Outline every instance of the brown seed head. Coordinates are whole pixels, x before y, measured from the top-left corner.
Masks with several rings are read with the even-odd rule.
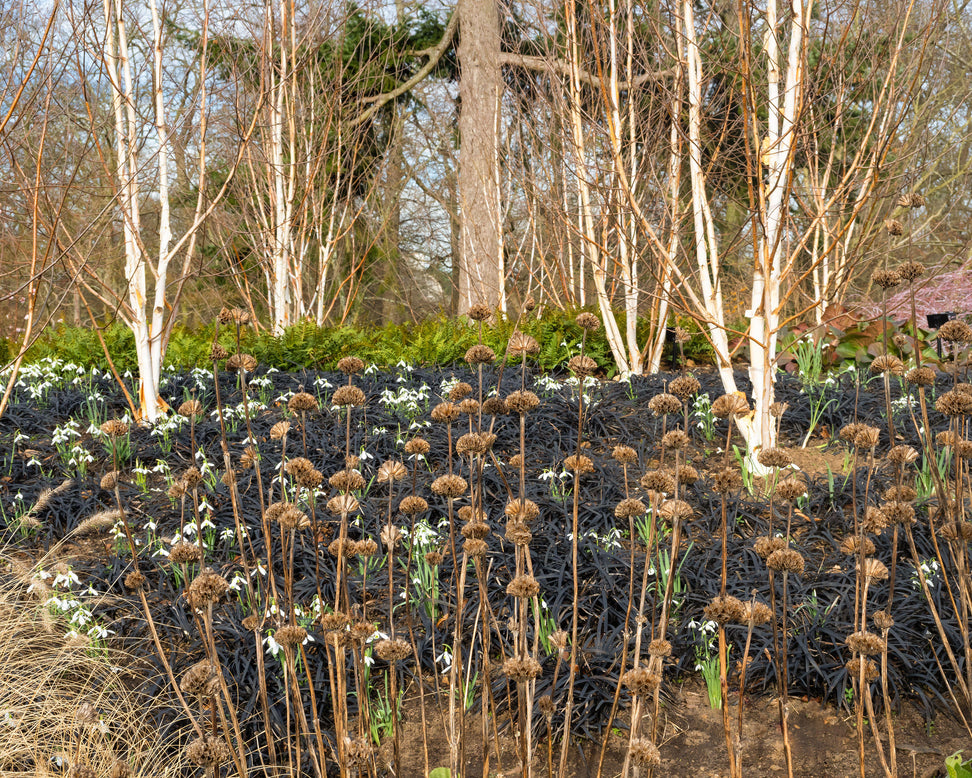
[[[675,482],[672,476],[667,472],[660,470],[653,470],[645,473],[639,481],[640,485],[646,490],[669,494],[673,493],[675,489]]]
[[[469,348],[466,352],[465,357],[465,361],[471,365],[477,365],[490,363],[495,360],[495,352],[489,346],[478,344]]]
[[[564,467],[568,470],[580,474],[588,474],[594,472],[594,466],[591,459],[583,455],[571,455],[564,460]]]
[[[754,544],[754,549],[758,556],[765,560],[769,558],[773,553],[786,547],[784,538],[773,536],[760,536],[755,539]]]
[[[95,726],[99,724],[100,720],[100,715],[98,711],[92,703],[88,701],[84,701],[79,704],[75,714],[75,721],[82,726]]]
[[[464,478],[455,474],[449,475],[441,476],[433,481],[431,488],[434,493],[439,496],[449,498],[457,498],[461,496],[467,491],[468,485]]]
[[[701,389],[701,384],[692,374],[686,374],[675,378],[668,386],[670,392],[683,400],[696,393]]]
[[[754,626],[760,626],[769,623],[773,617],[773,612],[770,607],[763,603],[758,601],[747,601],[744,606],[744,611],[742,623]]]
[[[402,499],[399,505],[399,511],[405,515],[412,516],[422,513],[428,509],[428,503],[424,498],[414,495],[409,495]]]
[[[727,467],[717,472],[713,478],[713,490],[719,494],[727,494],[736,491],[742,487],[742,479],[741,474],[737,469]]]
[[[134,570],[127,574],[124,581],[126,588],[135,591],[139,590],[144,586],[146,578],[140,571]]]
[[[925,387],[934,385],[935,381],[935,371],[927,367],[915,368],[908,371],[905,376],[906,381],[911,384],[920,387]]]
[[[807,489],[805,484],[800,480],[792,476],[781,481],[777,484],[776,491],[777,496],[782,500],[786,502],[793,502],[807,494]]]
[[[512,520],[527,522],[535,520],[539,515],[539,506],[534,502],[527,499],[515,499],[508,502],[504,510],[506,517]]]
[[[429,443],[423,437],[416,437],[409,440],[405,445],[405,453],[409,455],[418,455],[423,456],[429,453],[430,449]]]
[[[945,416],[953,417],[964,416],[972,414],[972,397],[962,392],[955,390],[951,390],[940,395],[936,403],[936,409]]]
[[[486,554],[488,549],[487,545],[484,540],[475,538],[465,539],[463,546],[463,552],[473,558],[480,557]]]
[[[195,544],[184,541],[180,541],[171,547],[168,558],[171,563],[178,564],[194,564],[200,561],[200,548]]]
[[[275,641],[286,648],[292,648],[303,643],[307,636],[307,630],[299,626],[286,625],[277,629],[274,635]]]
[[[673,394],[667,393],[660,393],[653,396],[649,401],[648,406],[654,415],[658,416],[677,413],[681,410],[682,404],[681,400]]]
[[[902,283],[902,279],[899,273],[894,270],[879,270],[873,274],[872,278],[875,284],[884,289],[894,288]]]
[[[347,375],[355,375],[360,373],[364,370],[365,364],[360,358],[352,356],[345,356],[338,361],[337,365],[337,369],[341,372]]]
[[[972,541],[972,522],[968,521],[960,521],[956,522],[949,522],[943,525],[940,530],[940,534],[947,539],[954,541],[959,540],[965,542]]]
[[[904,364],[898,357],[888,354],[877,356],[870,365],[870,371],[875,374],[889,373],[896,376],[901,376],[904,372]]]
[[[688,436],[683,430],[677,429],[667,432],[662,438],[662,446],[667,449],[676,450],[682,449],[689,445],[690,440]]]
[[[533,535],[526,523],[514,520],[507,522],[505,533],[506,539],[518,546],[528,546],[532,541]]]
[[[363,391],[359,387],[351,385],[344,385],[337,389],[332,396],[332,404],[339,407],[359,407],[364,405],[366,401],[366,397]]]
[[[217,362],[227,359],[229,357],[229,353],[223,346],[218,343],[214,343],[211,348],[210,353],[210,361]]]
[[[476,539],[484,539],[488,537],[490,533],[490,529],[488,524],[482,521],[472,521],[463,525],[461,529],[461,533],[465,538]]]
[[[694,510],[689,503],[682,500],[672,499],[662,503],[659,510],[659,516],[667,522],[672,523],[690,518],[694,514]]]
[[[456,404],[471,394],[473,390],[471,385],[466,382],[459,382],[454,385],[450,391],[448,399]]]
[[[539,593],[539,584],[531,575],[521,575],[514,578],[507,586],[507,594],[514,597],[522,599],[529,599],[535,596]]]
[[[191,399],[182,403],[179,407],[178,411],[179,415],[187,418],[200,416],[203,412],[203,407],[201,403],[198,399]]]
[[[906,445],[896,445],[889,450],[888,455],[888,459],[894,464],[903,466],[913,464],[918,458],[918,453],[913,447]]]
[[[533,392],[526,390],[516,390],[508,395],[505,400],[506,407],[511,413],[526,414],[536,409],[540,403],[538,396]]]
[[[226,369],[232,372],[238,372],[253,373],[258,366],[258,362],[254,356],[246,353],[233,353],[227,360],[225,365]]]
[[[397,460],[386,460],[380,467],[378,473],[378,482],[390,484],[403,479],[407,476],[407,470],[403,463]]]
[[[877,610],[871,617],[876,628],[882,631],[890,629],[894,626],[894,621],[890,614],[885,610]]]
[[[511,336],[508,342],[507,349],[507,354],[512,358],[521,357],[525,355],[530,356],[538,354],[540,350],[538,342],[532,337],[516,329]]]
[[[126,435],[129,431],[129,426],[127,422],[119,419],[110,419],[102,424],[100,427],[101,432],[108,437],[114,439]]]
[[[271,439],[283,439],[289,432],[291,425],[289,421],[281,421],[276,423],[271,427],[270,434]]]
[[[750,409],[748,403],[743,395],[737,392],[722,395],[715,400],[711,407],[711,411],[716,418],[726,419],[732,416],[741,416],[749,413]]]
[[[881,654],[885,648],[885,641],[877,635],[866,631],[859,631],[853,633],[847,637],[845,642],[848,648],[853,652],[868,656]]]
[[[217,767],[230,759],[229,749],[223,740],[208,735],[194,739],[188,745],[185,751],[186,759],[199,766],[210,768]]]
[[[318,403],[315,396],[305,391],[300,391],[292,396],[288,403],[288,409],[294,413],[299,413],[312,411],[318,409]]]
[[[757,455],[757,461],[765,467],[782,468],[792,465],[792,459],[788,452],[783,449],[776,447],[769,447],[771,448],[761,449]]]
[[[588,312],[581,312],[575,319],[576,324],[583,329],[589,332],[597,331],[601,325],[600,319],[592,313]]]
[[[857,422],[853,422],[843,426],[839,432],[839,437],[846,442],[856,445],[856,440],[858,433],[867,425]]]
[[[789,408],[789,403],[785,402],[772,402],[769,409],[770,415],[774,418],[781,418]]]
[[[380,531],[380,538],[385,548],[389,550],[396,548],[401,539],[401,531],[396,525],[387,525]]]
[[[208,605],[217,603],[225,594],[229,587],[228,583],[224,577],[216,573],[210,568],[206,568],[197,575],[190,585],[187,597],[190,606],[194,609],[202,609]]]
[[[542,674],[542,668],[539,662],[531,657],[516,657],[505,660],[502,669],[503,674],[515,682],[524,682],[532,680],[538,677]]]
[[[863,664],[864,681],[868,683],[877,679],[879,675],[879,670],[877,665],[873,660],[863,657]],[[856,679],[860,678],[862,663],[862,657],[854,657],[844,665],[850,677]]]
[[[892,486],[885,490],[882,498],[887,501],[912,502],[917,498],[917,493],[913,487],[905,485],[899,486]]]
[[[492,311],[489,305],[482,303],[477,303],[470,307],[467,314],[472,321],[484,321],[492,315]]]
[[[197,487],[202,482],[203,478],[200,470],[194,466],[193,466],[186,469],[182,474],[180,479],[187,490],[191,490]]]
[[[884,512],[875,506],[868,506],[865,511],[864,516],[861,522],[861,526],[864,532],[870,534],[880,534],[888,525],[888,519]]]
[[[389,662],[395,662],[402,661],[408,658],[412,655],[412,647],[407,641],[400,639],[386,639],[378,641],[375,645],[375,653],[382,659]]]
[[[791,548],[784,548],[773,552],[766,560],[767,567],[778,572],[791,573],[799,575],[803,574],[805,563],[803,556],[798,552]]]
[[[744,603],[737,598],[730,595],[714,597],[704,608],[704,614],[706,619],[713,621],[720,625],[731,624],[742,622],[745,611]]]
[[[187,696],[211,696],[219,692],[218,676],[219,668],[210,662],[203,660],[191,666],[183,676],[180,686],[181,691]]]
[[[855,444],[858,448],[865,449],[872,449],[876,447],[880,439],[880,428],[866,425],[862,425],[855,439]]]
[[[481,455],[485,455],[492,447],[496,439],[496,435],[488,432],[472,432],[461,436],[456,443],[456,452],[460,454]]]
[[[511,411],[506,402],[503,398],[494,395],[485,399],[482,405],[482,413],[494,416],[504,415]]]
[[[593,375],[597,370],[597,364],[594,359],[586,355],[578,355],[571,358],[568,362],[568,369],[577,376],[582,378]]]
[[[862,572],[866,580],[887,580],[889,574],[886,565],[878,559],[873,557],[869,557],[864,560],[863,571],[860,564],[856,565],[857,572]]]
[[[626,519],[641,516],[647,514],[647,508],[641,500],[634,498],[626,498],[617,504],[615,510],[615,516],[620,519]]]
[[[330,486],[335,489],[344,492],[358,491],[364,487],[366,483],[365,479],[357,470],[351,469],[342,469],[333,474],[328,480]]]
[[[327,503],[327,507],[330,512],[335,515],[343,515],[353,513],[359,509],[359,502],[352,494],[340,494],[330,499]]]
[[[904,280],[910,282],[915,280],[923,275],[925,268],[920,262],[914,261],[909,261],[902,264],[898,269],[899,273]]]
[[[900,221],[893,219],[885,219],[884,226],[890,236],[899,236],[903,235],[903,226]]]
[[[466,398],[458,403],[458,408],[460,412],[469,416],[474,416],[480,411],[480,405],[477,400],[470,398]]]
[[[841,552],[847,555],[857,555],[862,549],[865,556],[875,553],[875,545],[870,539],[865,537],[862,542],[856,535],[849,535],[841,542],[840,547]]]
[[[668,640],[661,638],[655,638],[650,643],[648,647],[648,652],[650,656],[663,659],[672,655],[672,645]]]
[[[425,561],[429,566],[435,567],[441,564],[444,559],[444,555],[438,551],[429,551],[424,555]]]
[[[652,672],[644,666],[630,669],[623,674],[621,680],[623,685],[630,690],[632,694],[644,696],[652,694],[657,689],[661,682],[661,678],[659,674]]]
[[[627,465],[638,463],[637,454],[633,448],[625,445],[616,445],[612,451],[612,457],[620,464]]]
[[[121,479],[121,472],[116,470],[112,470],[103,475],[100,481],[100,489],[107,491],[113,491]]]
[[[881,508],[890,524],[895,524],[910,525],[915,523],[915,509],[911,504],[904,502],[892,501],[884,504]]]
[[[660,765],[661,758],[659,750],[656,745],[647,738],[640,737],[631,739],[629,747],[629,756],[633,764],[643,768],[654,768]]]

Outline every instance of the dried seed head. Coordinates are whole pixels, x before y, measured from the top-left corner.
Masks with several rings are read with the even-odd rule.
[[[479,411],[481,406],[477,400],[471,398],[467,398],[458,403],[458,408],[460,412],[469,416],[475,416]]]
[[[736,469],[727,467],[717,472],[713,478],[713,490],[719,494],[727,494],[736,491],[742,487],[742,477],[740,472]]]
[[[538,396],[534,393],[530,391],[522,391],[518,390],[511,393],[506,397],[505,402],[506,407],[511,413],[526,414],[536,409],[540,403]]]
[[[615,516],[620,519],[627,519],[645,515],[647,512],[647,508],[641,500],[634,498],[626,498],[617,504],[615,510]]]
[[[863,569],[859,563],[856,567],[857,571],[862,572],[866,580],[887,580],[889,574],[886,565],[878,559],[873,557],[869,557],[864,560]]]
[[[880,438],[880,428],[866,425],[862,425],[855,439],[855,444],[858,448],[865,449],[872,449],[877,446]]]
[[[307,638],[307,630],[299,626],[289,625],[285,625],[276,630],[274,637],[275,641],[285,648],[292,648],[303,643]]]
[[[504,510],[506,517],[512,520],[526,522],[534,521],[539,515],[539,506],[534,502],[527,499],[515,499],[508,502]]]
[[[378,482],[390,484],[403,479],[407,476],[407,470],[403,463],[397,460],[386,460],[380,467],[378,473]]]
[[[786,547],[786,543],[783,538],[774,536],[760,536],[755,539],[754,544],[754,549],[758,556],[765,560],[769,558],[773,553]]]
[[[78,762],[71,765],[66,775],[66,778],[98,778],[98,774],[92,766],[84,762]]]
[[[97,532],[105,530],[111,527],[121,519],[121,513],[116,509],[113,510],[99,511],[81,522],[75,530],[77,534],[84,534]]]
[[[482,412],[487,415],[497,416],[498,415],[504,415],[511,411],[504,399],[498,396],[492,396],[485,399],[482,404]]]
[[[301,475],[314,469],[313,464],[306,457],[294,457],[286,461],[284,468],[286,473],[295,477],[300,477]]]
[[[495,360],[495,352],[488,346],[480,344],[470,347],[466,352],[465,357],[465,361],[471,365],[477,365],[490,363]]]
[[[343,492],[348,492],[357,491],[361,489],[365,486],[366,482],[364,478],[357,470],[351,469],[344,469],[336,472],[328,479],[329,485],[333,488]]]
[[[915,280],[923,275],[925,268],[920,262],[914,261],[909,261],[902,264],[902,265],[897,269],[903,280],[910,282]]]
[[[666,472],[661,470],[647,471],[639,481],[640,485],[647,490],[666,494],[670,494],[674,492],[675,488],[675,482],[672,476]]]
[[[124,580],[125,588],[135,591],[139,590],[144,586],[146,579],[144,575],[139,570],[134,570],[127,574]]]
[[[684,400],[693,394],[697,393],[701,388],[700,382],[691,374],[685,374],[674,379],[669,385],[669,391],[674,395]]]
[[[884,504],[881,508],[889,523],[894,524],[910,525],[915,523],[915,509],[911,504],[904,502],[892,501]]]
[[[216,767],[230,759],[229,749],[222,739],[206,735],[195,739],[188,744],[185,751],[186,758],[196,765],[209,768]]]
[[[542,714],[548,719],[551,719],[555,711],[555,705],[551,696],[549,695],[542,695],[537,701],[537,705]]]
[[[340,494],[330,499],[327,504],[328,510],[335,515],[343,515],[353,513],[359,509],[359,502],[352,494]]]
[[[217,694],[219,690],[218,679],[219,668],[210,662],[203,660],[191,666],[183,676],[180,686],[181,691],[186,695],[203,697]]]
[[[918,368],[914,368],[908,371],[905,376],[906,381],[911,384],[920,387],[925,387],[934,385],[935,381],[935,371],[927,367],[922,367]]]
[[[470,521],[463,525],[461,529],[461,534],[466,538],[484,539],[488,537],[490,533],[490,529],[488,524],[482,521]]]
[[[433,481],[431,488],[434,493],[439,496],[453,499],[462,496],[466,492],[468,485],[465,479],[460,476],[454,475],[449,475],[441,476]]]
[[[528,546],[532,541],[533,536],[527,524],[521,521],[511,520],[506,524],[505,537],[517,546]]]
[[[82,726],[95,726],[99,724],[100,720],[100,714],[93,704],[87,701],[82,701],[78,707],[75,714],[75,721]]]
[[[885,610],[877,610],[872,616],[873,623],[877,629],[883,631],[891,629],[894,625],[894,621],[890,614]]]
[[[431,417],[433,421],[440,423],[445,423],[454,421],[459,418],[460,412],[458,407],[451,401],[436,404],[431,413]]]
[[[805,564],[803,556],[798,552],[791,548],[782,548],[772,553],[766,560],[767,567],[778,572],[789,573],[800,575],[803,573]]]
[[[441,564],[444,559],[444,555],[438,551],[428,551],[424,556],[425,561],[429,566],[435,567]]]
[[[900,221],[893,219],[886,219],[884,222],[884,226],[890,236],[899,236],[903,235],[903,226]]]
[[[879,677],[879,672],[877,664],[872,660],[865,657],[863,660],[863,673],[864,681],[869,683]],[[855,679],[860,678],[862,666],[862,657],[855,657],[844,664],[849,676]]]
[[[360,373],[364,370],[365,364],[360,358],[352,356],[345,356],[338,361],[337,365],[337,369],[341,372],[347,375],[355,375]]]
[[[848,648],[853,652],[868,656],[881,654],[885,648],[885,641],[875,634],[865,631],[859,631],[853,633],[847,637],[845,642]]]
[[[100,431],[108,437],[114,439],[126,435],[129,431],[129,424],[123,420],[117,419],[111,419],[100,425]]]
[[[732,416],[741,416],[749,413],[750,409],[747,401],[744,395],[739,392],[733,392],[719,397],[714,401],[711,407],[711,411],[716,418],[726,419]]]
[[[563,630],[557,630],[548,636],[548,640],[557,650],[562,652],[566,650],[568,644],[569,636],[567,632]]]
[[[116,470],[112,470],[103,475],[100,481],[100,489],[107,491],[113,491],[121,478],[121,472]]]
[[[226,369],[232,372],[254,373],[259,363],[254,356],[246,353],[233,353],[227,360],[225,365]]]
[[[578,355],[571,358],[568,362],[568,369],[577,376],[582,378],[593,375],[597,370],[597,364],[594,359],[586,355]]]
[[[894,270],[879,270],[873,274],[872,278],[875,284],[879,286],[883,289],[887,289],[896,287],[902,283],[902,279],[899,273]]]
[[[922,207],[925,203],[925,199],[921,194],[915,193],[904,193],[898,197],[896,203],[899,207],[908,208],[913,208]]]
[[[354,739],[346,738],[345,743],[345,751],[349,765],[356,768],[366,768],[372,759],[373,747],[370,741],[364,738],[356,738]]]
[[[193,466],[186,469],[182,474],[180,479],[182,483],[187,490],[191,490],[197,487],[202,482],[203,478],[199,469]]]
[[[625,465],[634,464],[638,463],[637,454],[634,449],[626,445],[616,445],[612,451],[612,457],[619,463]]]
[[[364,405],[366,401],[366,397],[363,391],[359,387],[351,385],[345,385],[338,388],[332,396],[332,404],[339,407],[359,407]]]
[[[539,662],[531,657],[516,657],[505,660],[501,671],[511,680],[515,682],[524,682],[532,680],[538,677],[542,674],[542,668]]]
[[[623,674],[621,680],[623,685],[630,690],[632,694],[644,696],[652,694],[657,689],[661,682],[661,676],[642,666],[630,669]]]
[[[899,486],[892,486],[885,490],[883,494],[883,499],[887,501],[908,502],[913,502],[917,497],[917,493],[913,487],[905,485]]]
[[[318,409],[318,403],[315,396],[307,392],[301,390],[290,398],[288,405],[288,409],[294,413],[299,413],[312,411]]]
[[[594,466],[591,459],[583,455],[571,455],[564,460],[564,465],[565,469],[578,474],[588,474],[594,472]]]
[[[229,353],[223,346],[218,343],[214,343],[211,348],[210,353],[210,361],[217,362],[227,359],[229,357]]]
[[[507,354],[511,357],[521,357],[525,355],[532,356],[538,354],[540,350],[538,342],[532,337],[516,329],[511,336],[508,342],[507,349]]]
[[[456,450],[458,454],[480,455],[486,454],[492,447],[496,439],[496,435],[488,432],[472,432],[465,434],[458,439],[456,443]]]
[[[951,319],[941,326],[938,331],[937,337],[949,342],[954,342],[967,343],[972,341],[972,331],[964,321],[957,319]]]
[[[772,402],[769,408],[770,415],[774,418],[781,418],[789,408],[789,403],[785,402]]]
[[[655,416],[678,413],[682,407],[682,403],[680,399],[673,394],[667,393],[660,393],[655,395],[649,400],[648,407]]]
[[[377,542],[370,538],[366,538],[355,542],[353,548],[354,554],[361,557],[370,557],[375,555],[378,550],[378,546]]]
[[[807,494],[807,489],[805,484],[797,478],[789,477],[779,482],[776,487],[776,495],[782,500],[788,502],[793,502]]]
[[[913,464],[918,458],[918,453],[913,447],[906,445],[896,445],[889,450],[888,455],[888,459],[894,464],[903,466]]]
[[[282,529],[292,531],[310,526],[310,519],[297,506],[292,503],[285,503],[286,507],[275,516],[276,520]]]
[[[108,778],[131,778],[134,776],[134,772],[128,763],[118,758],[112,766],[108,774]]]
[[[529,599],[535,596],[539,593],[539,584],[531,575],[519,575],[512,580],[508,585],[506,590],[508,595],[522,599]]]
[[[375,653],[382,659],[389,662],[395,662],[404,660],[408,658],[412,655],[412,647],[407,641],[400,639],[385,639],[377,642],[375,646]]]
[[[940,395],[936,403],[936,409],[941,413],[946,416],[952,417],[963,416],[972,414],[972,397],[965,393],[954,390],[950,390]]]
[[[389,550],[396,548],[401,539],[401,532],[397,526],[393,525],[387,525],[380,531],[380,538],[385,548]]]
[[[792,459],[788,452],[783,449],[776,447],[770,447],[759,451],[757,455],[757,461],[765,467],[784,468],[792,465]]]
[[[344,468],[351,470],[355,470],[359,468],[360,464],[360,456],[349,454],[344,457]]]
[[[659,516],[667,522],[672,523],[690,518],[695,513],[690,504],[682,500],[672,499],[662,503],[659,510]]]
[[[888,519],[884,512],[875,506],[868,506],[861,522],[861,526],[864,532],[870,534],[880,534],[888,525]]]
[[[424,498],[414,495],[409,495],[401,500],[399,504],[399,511],[405,515],[412,516],[423,512],[428,509],[428,503]]]
[[[730,595],[714,597],[704,608],[705,618],[722,625],[742,622],[745,611],[745,607],[742,601]]]
[[[487,544],[483,540],[475,538],[465,539],[463,546],[463,552],[472,558],[484,556],[488,549]]]
[[[856,445],[856,440],[858,433],[867,425],[857,422],[853,422],[845,425],[839,430],[839,437],[846,442]]]
[[[648,652],[650,656],[663,659],[672,655],[672,646],[670,642],[663,638],[655,638],[650,643],[648,647]]]
[[[285,437],[289,432],[291,425],[289,421],[281,421],[276,423],[271,427],[270,434],[271,439],[279,440]]]
[[[342,612],[336,612],[326,613],[321,615],[321,629],[325,632],[336,632],[343,631],[349,622],[348,616]],[[371,632],[375,631],[372,628]]]
[[[459,382],[454,385],[450,391],[448,399],[456,404],[471,394],[473,390],[472,386],[466,382]]]
[[[849,535],[840,543],[840,551],[847,555],[857,555],[862,549],[865,556],[875,553],[875,544],[868,538],[859,539],[857,535]]]
[[[176,564],[193,564],[200,561],[200,550],[197,545],[184,541],[180,541],[172,546],[169,552],[169,561]]]
[[[888,354],[877,356],[870,365],[870,371],[875,374],[889,373],[896,376],[900,376],[904,374],[904,364],[898,357]]]
[[[959,540],[965,542],[972,541],[972,522],[968,521],[960,521],[956,522],[949,522],[943,525],[940,530],[940,534],[947,539],[952,541]]]
[[[691,465],[683,464],[678,466],[675,470],[677,477],[679,483],[689,485],[694,484],[698,480],[700,476],[696,468]]]
[[[225,594],[229,587],[228,583],[224,577],[216,573],[210,568],[206,568],[197,575],[190,585],[187,596],[188,602],[193,609],[201,609],[209,605],[217,603]]]
[[[472,321],[485,321],[492,315],[492,311],[489,305],[482,303],[477,303],[470,307],[467,314]]]
[[[690,441],[688,435],[682,430],[677,429],[667,432],[662,438],[662,446],[667,449],[678,450],[682,449],[689,445]]]
[[[166,493],[169,498],[175,500],[185,497],[186,491],[184,484],[180,481],[176,479],[169,488]]]
[[[429,453],[430,449],[429,443],[423,437],[416,437],[411,439],[406,443],[404,448],[406,454],[423,456]]]
[[[216,318],[217,322],[221,325],[227,325],[234,322],[232,311],[226,307],[222,307]]]
[[[255,631],[260,629],[260,620],[256,615],[251,615],[244,618],[241,623],[244,629],[250,631]]]
[[[773,612],[770,607],[764,603],[757,601],[749,601],[744,604],[744,611],[742,619],[742,623],[753,626],[760,626],[769,623],[773,617]]]
[[[178,411],[179,415],[188,418],[201,416],[203,412],[203,407],[201,403],[198,399],[191,399],[182,403],[179,407]]]
[[[575,319],[576,324],[583,329],[589,332],[597,331],[601,325],[600,319],[592,313],[588,312],[581,312]]]
[[[330,554],[337,558],[349,558],[354,556],[356,551],[356,541],[348,539],[342,539],[339,537],[332,540],[328,545],[327,549]]]
[[[661,758],[659,750],[648,738],[635,738],[631,740],[629,747],[629,755],[632,763],[640,767],[647,768],[653,768],[660,765]]]

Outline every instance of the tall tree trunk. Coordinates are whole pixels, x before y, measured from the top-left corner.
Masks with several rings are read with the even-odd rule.
[[[473,304],[484,303],[495,309],[501,303],[502,221],[497,174],[499,111],[503,85],[500,58],[500,32],[499,13],[495,0],[459,0],[460,36],[458,51],[461,73],[459,93],[461,102],[459,122],[460,152],[458,189],[461,217],[461,247],[459,281],[459,313],[465,313]]]

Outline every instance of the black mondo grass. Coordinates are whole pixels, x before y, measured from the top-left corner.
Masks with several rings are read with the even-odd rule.
[[[654,376],[584,388],[561,379],[553,383],[500,358],[480,367],[353,374],[365,400],[350,411],[332,401],[350,377],[341,373],[231,373],[219,370],[219,407],[211,376],[172,376],[166,390],[174,400],[195,396],[204,412],[161,431],[131,427],[122,454],[89,431],[77,439],[92,457],[83,471],[67,462],[49,427],[88,412],[82,395],[71,387],[51,389],[41,404],[17,390],[0,426],[4,541],[47,549],[63,538],[83,539],[87,550],[72,566],[81,581],[113,596],[94,605],[93,619],[159,671],[146,691],[167,704],[171,720],[220,732],[233,768],[274,763],[308,775],[357,760],[379,772],[378,746],[397,735],[403,691],[421,688],[428,712],[456,697],[453,736],[484,743],[494,769],[512,769],[528,750],[546,769],[548,740],[553,740],[553,767],[568,724],[571,736],[598,742],[608,724],[627,733],[634,694],[622,679],[637,657],[647,667],[649,641],[665,637],[673,653],[661,663],[662,685],[695,672],[696,629],[710,601],[721,594],[770,604],[770,583],[753,541],[771,532],[765,497],[735,487],[722,497],[713,487],[726,427],[708,440],[691,408],[662,420],[647,410],[650,398],[666,389],[671,377]],[[900,476],[879,454],[873,466],[806,479],[807,496],[795,500],[789,545],[805,559],[804,574],[787,576],[786,667],[789,692],[848,705],[847,636],[855,631],[856,561],[841,550],[866,502],[874,506]],[[941,669],[951,666],[946,643],[961,653],[964,626],[957,579],[941,574],[966,562],[968,548],[931,533],[928,512],[938,498],[926,491],[915,505],[917,520],[895,543],[890,529],[872,536],[875,558],[897,565],[894,581],[872,581],[867,591],[867,619],[891,599],[894,625],[887,633],[886,696],[880,679],[869,681],[874,712],[914,699],[928,717],[954,705]],[[650,531],[647,513],[630,523],[615,514],[619,502],[633,496],[657,510],[637,481],[647,470],[695,466],[699,479],[678,484],[678,497],[693,508],[676,533],[662,520]],[[818,423],[834,433],[859,417],[883,428],[878,452],[888,449],[884,390],[843,377],[829,391],[835,397]],[[476,398],[530,390],[540,404],[523,415],[523,450],[519,414],[475,412],[447,424],[430,422],[430,413],[458,380],[469,383]],[[753,630],[745,671],[745,693],[771,692],[781,673],[770,627]],[[174,695],[171,685],[204,658],[220,668],[226,684],[198,708]],[[791,406],[781,420],[782,443],[801,441],[811,409],[795,379],[780,377],[776,397]],[[211,609],[189,606],[186,592],[207,565],[230,586]],[[504,511],[513,499],[536,504],[526,544],[518,542]],[[748,629],[735,623],[725,625],[730,696]],[[321,483],[307,489],[280,461],[306,458],[320,473]],[[105,419],[124,413],[124,401],[110,381],[97,383]],[[657,633],[666,593],[662,562],[674,550],[677,559],[664,636]],[[469,429],[496,437],[480,454],[460,455],[454,447]],[[467,487],[456,498],[434,493],[430,484],[450,471],[463,477]],[[168,558],[177,536],[201,548],[201,560],[178,565]],[[621,442],[634,450],[629,492],[611,451]],[[293,526],[263,521],[276,501],[299,507]],[[691,445],[680,452],[662,451],[661,434],[684,426]],[[199,467],[201,480],[181,496],[170,496],[173,485],[190,467]],[[538,586],[538,594],[519,598],[507,591],[512,580],[528,576]],[[353,490],[331,487],[328,479],[352,469],[362,480]],[[302,387],[318,407],[293,414],[287,403]],[[470,535],[464,538],[458,512],[463,506],[482,513]],[[898,418],[895,443],[923,444],[915,430]],[[392,460],[406,469],[387,487],[380,466]],[[700,393],[721,394],[716,376],[699,373]],[[893,377],[888,385],[892,403],[915,392]],[[520,737],[519,756],[501,753],[494,740]],[[422,511],[408,516],[399,507],[410,494],[426,501]],[[408,657],[400,660],[390,647],[376,648],[385,638],[408,644]],[[563,463],[578,455],[593,471],[577,477]],[[85,520],[113,509],[124,518],[96,527]],[[429,452],[411,459],[404,445],[420,435]],[[776,504],[771,531],[784,531],[788,508]],[[342,514],[326,506],[344,493],[356,505]],[[950,425],[931,403],[929,416],[934,433]],[[640,644],[632,626],[639,607],[648,615]],[[652,705],[644,704],[640,735],[651,734]],[[103,488],[102,475],[116,469],[122,474],[111,490]],[[372,540],[377,550],[345,555],[338,540],[359,550]],[[944,641],[929,620],[929,597],[938,614]],[[538,665],[508,666],[522,677],[498,671],[511,658]],[[485,710],[493,724],[483,733],[473,722]],[[145,578],[138,590],[124,583],[135,569]],[[448,652],[462,659],[450,682]],[[274,437],[275,424],[291,422],[286,438]],[[731,562],[722,586],[723,552]],[[275,635],[302,638],[280,646]]]

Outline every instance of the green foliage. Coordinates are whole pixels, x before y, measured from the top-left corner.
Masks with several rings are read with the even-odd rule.
[[[959,751],[946,758],[945,763],[949,778],[972,778],[972,760],[966,761],[962,760],[962,752]]]

